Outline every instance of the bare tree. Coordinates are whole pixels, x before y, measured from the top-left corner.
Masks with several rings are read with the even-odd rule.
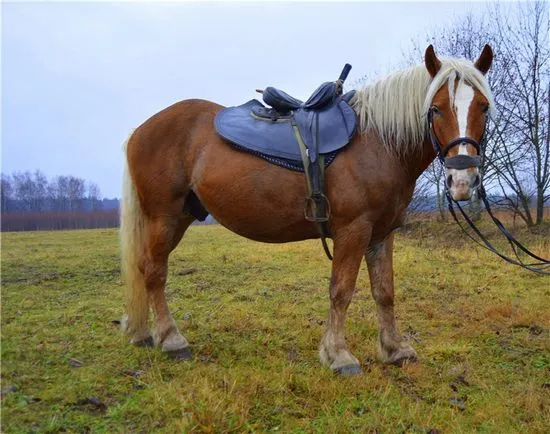
[[[498,176],[498,183],[502,196],[500,203],[511,209],[530,226],[543,224],[544,215],[544,204],[550,197],[550,144],[549,140],[550,114],[550,19],[548,2],[538,2],[534,3],[518,3],[516,16],[512,18],[502,15],[501,10],[495,6],[491,13],[495,17],[496,35],[502,42],[501,47],[503,56],[508,61],[504,64],[501,91],[501,98],[497,99],[499,114],[495,127],[494,137],[496,158],[493,167]],[[534,202],[535,210],[531,209]]]
[[[32,210],[34,195],[34,189],[35,185],[31,173],[27,171],[28,172],[15,172],[12,176],[13,181],[14,185],[14,190],[16,198],[18,199],[21,210],[26,211]]]
[[[99,186],[95,183],[91,182],[87,182],[87,199],[89,202],[90,207],[92,210],[96,210],[101,209],[100,192]]]
[[[432,205],[432,197],[433,197],[431,185],[427,180],[422,179],[417,182],[414,195],[408,207],[408,214],[419,214],[431,209]]]
[[[69,195],[68,190],[69,176],[58,176],[51,181],[49,186],[48,193],[53,203],[53,209],[60,211],[64,211],[69,210],[69,203],[68,199]]]
[[[67,183],[67,194],[70,211],[83,210],[84,201],[85,189],[85,184],[84,180],[73,176],[69,176]]]
[[[33,173],[32,182],[33,183],[32,190],[32,197],[31,210],[36,211],[43,211],[45,207],[46,198],[46,194],[48,186],[48,181],[45,175],[41,171],[37,170]]]
[[[424,182],[430,185],[435,186],[435,192],[437,204],[437,208],[439,213],[439,220],[446,221],[445,204],[445,188],[444,184],[445,180],[445,173],[444,169],[441,164],[435,164],[433,162],[423,174],[420,180],[417,184]],[[416,195],[416,188],[415,193]]]
[[[1,212],[4,213],[11,211],[11,202],[13,198],[13,187],[11,177],[3,174],[1,176],[1,188],[0,192],[1,200]]]

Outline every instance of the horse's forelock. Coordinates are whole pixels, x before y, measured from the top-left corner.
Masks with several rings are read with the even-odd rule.
[[[489,102],[490,109],[494,111],[494,103],[492,93],[485,76],[469,61],[462,59],[442,59],[442,66],[439,72],[429,85],[425,97],[423,107],[423,113],[427,113],[431,105],[433,99],[438,90],[443,86],[447,84],[449,89],[449,95],[450,101],[452,104],[454,100],[455,82],[457,78],[461,81],[469,84],[476,90],[480,92],[486,97]]]

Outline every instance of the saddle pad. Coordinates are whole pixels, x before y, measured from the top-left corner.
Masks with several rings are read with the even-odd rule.
[[[252,116],[253,108],[265,107],[258,100],[252,100],[240,106],[226,108],[217,113],[214,123],[216,130],[220,136],[240,147],[265,155],[301,162],[301,154],[292,127],[291,119],[280,119],[276,121],[262,119]],[[311,149],[314,144],[314,113],[319,115],[319,128],[320,154],[328,154],[343,148],[351,139],[355,133],[356,125],[356,115],[352,108],[342,99],[338,99],[324,110],[314,111],[300,109],[295,112],[295,119],[301,135],[307,147]]]

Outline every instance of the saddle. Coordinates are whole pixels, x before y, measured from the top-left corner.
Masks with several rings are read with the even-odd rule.
[[[324,237],[330,235],[326,224],[330,217],[330,204],[324,193],[324,170],[334,159],[337,153],[350,142],[356,131],[356,114],[349,104],[355,90],[342,95],[342,86],[352,66],[347,63],[337,82],[327,82],[318,87],[305,103],[272,86],[260,91],[263,95],[263,100],[267,107],[257,100],[251,100],[242,105],[223,109],[217,114],[214,122],[217,133],[237,149],[257,156],[273,164],[295,171],[305,172],[307,181],[309,194],[305,202],[305,218],[320,224],[323,244],[328,255],[331,259]]]

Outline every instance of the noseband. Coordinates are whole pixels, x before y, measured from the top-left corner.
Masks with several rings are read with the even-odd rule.
[[[481,147],[480,143],[468,137],[458,137],[457,139],[453,140],[444,147],[441,144],[435,133],[433,121],[434,109],[430,108],[428,112],[428,125],[430,140],[439,159],[446,169],[453,169],[462,170],[470,168],[477,168],[481,167],[482,160],[481,157]],[[474,156],[466,155],[458,155],[451,157],[446,157],[449,151],[454,147],[463,144],[471,144],[476,150],[478,154]],[[482,140],[485,135],[485,127]]]

